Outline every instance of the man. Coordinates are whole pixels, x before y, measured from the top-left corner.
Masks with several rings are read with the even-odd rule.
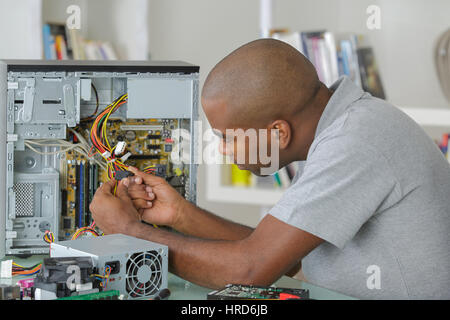
[[[274,129],[278,131],[279,167],[295,161],[303,161],[302,169],[282,198],[254,229],[228,221],[199,208],[185,200],[161,178],[144,174],[132,168],[136,176],[119,183],[116,197],[112,193],[114,182],[108,182],[99,188],[90,207],[97,224],[105,233],[123,233],[168,245],[170,252],[170,271],[186,279],[207,287],[218,288],[230,283],[270,285],[279,277],[301,266],[307,281],[359,298],[412,299],[429,298],[450,299],[450,293],[450,166],[434,143],[417,124],[393,106],[364,92],[345,77],[328,88],[319,81],[314,67],[304,56],[288,45],[276,40],[262,39],[247,44],[237,49],[217,64],[207,77],[202,93],[202,107],[210,123],[222,136],[221,152],[236,159],[236,152],[252,149],[247,140],[239,142],[225,134],[227,129]],[[239,167],[257,174],[268,164],[246,162]],[[169,226],[181,232],[174,233],[144,225],[141,221]],[[234,143],[234,148],[229,147],[230,138]],[[273,143],[271,135],[267,145]]]

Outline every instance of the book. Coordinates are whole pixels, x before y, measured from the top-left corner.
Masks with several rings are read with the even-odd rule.
[[[68,33],[65,24],[57,23],[45,23],[42,29],[43,41],[44,57],[47,59],[57,59],[59,60],[72,59],[72,46],[68,42]]]
[[[358,48],[357,51],[361,80],[362,88],[374,96],[382,99],[386,98],[375,59],[373,49],[370,47],[365,47],[363,48]]]
[[[355,84],[361,87],[361,78],[360,73],[357,53],[356,52],[358,44],[358,40],[356,35],[352,34],[341,34],[336,34],[335,39],[338,61],[339,76],[347,75]]]
[[[290,44],[295,47],[309,59],[316,69],[319,79],[328,87],[330,86],[342,76],[347,76],[357,85],[374,96],[386,100],[386,96],[376,62],[373,50],[369,45],[365,44],[362,36],[350,33],[341,33],[335,34],[325,30],[318,31],[296,32],[290,34],[280,33],[275,33],[273,37]]]
[[[56,55],[58,60],[66,60],[68,59],[68,55],[66,43],[64,37],[61,35],[56,35],[55,38]]]
[[[315,67],[317,71],[319,79],[327,86],[331,86],[339,77],[339,73],[337,61],[338,61],[334,37],[332,33],[322,30],[324,31],[302,32],[301,35],[301,40],[304,55],[308,58]]]
[[[243,170],[239,169],[237,165],[233,164],[231,166],[231,184],[234,186],[240,186],[247,187],[251,185],[251,172],[247,170]]]
[[[54,37],[51,33],[50,27],[49,24],[44,24],[43,27],[43,42],[44,56],[46,60],[52,60],[56,59],[56,51]]]
[[[85,58],[84,45],[84,41],[77,29],[69,29],[68,32],[68,42],[70,45],[72,49],[73,59],[76,60],[84,60]]]
[[[42,28],[43,38],[44,57],[48,60],[54,59],[63,60],[69,59],[80,60],[117,60],[118,56],[115,51],[111,43],[106,41],[100,41],[86,40],[82,37],[77,29],[68,29],[64,24],[52,23],[45,23]]]

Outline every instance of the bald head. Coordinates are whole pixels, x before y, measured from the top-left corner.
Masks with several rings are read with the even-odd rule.
[[[205,82],[202,93],[202,105],[210,121],[216,118],[226,127],[261,127],[276,119],[290,119],[307,106],[313,100],[321,85],[314,67],[300,52],[284,42],[272,39],[262,39],[245,44],[231,53],[218,63],[210,72]]]

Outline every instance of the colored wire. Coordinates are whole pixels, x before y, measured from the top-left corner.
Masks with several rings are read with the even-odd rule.
[[[91,226],[84,227],[77,229],[73,235],[72,236],[71,240],[73,240],[77,239],[83,234],[89,233],[96,237],[100,236],[100,234],[93,228],[95,227],[91,227],[92,225],[91,223]]]
[[[31,267],[25,267],[13,262],[12,265],[12,276],[22,275],[27,276],[33,275],[39,272],[41,268],[42,264],[37,264]]]
[[[122,105],[127,102],[128,94],[123,94],[104,109],[95,119],[91,128],[90,135],[90,139],[92,144],[98,153],[104,158],[107,163],[107,168],[108,178],[110,179],[114,178],[116,171],[121,170],[127,170],[128,166],[123,163],[122,159],[117,157],[114,153],[115,146],[112,148],[108,139],[107,130],[107,124],[110,116]]]
[[[100,286],[104,288],[106,288],[109,282],[109,277],[111,273],[112,270],[110,266],[106,264],[105,268],[104,273],[103,275],[97,274],[92,274],[91,276],[96,278],[97,280],[101,281]]]
[[[53,243],[55,240],[54,235],[51,231],[47,230],[46,229],[44,236],[43,235],[43,240],[48,243]]]

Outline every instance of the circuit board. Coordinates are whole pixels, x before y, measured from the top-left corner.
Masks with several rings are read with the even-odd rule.
[[[118,300],[121,293],[117,290],[111,290],[109,291],[104,291],[96,293],[86,294],[81,295],[59,298],[56,300],[91,300],[89,301],[96,300]]]
[[[174,167],[170,161],[170,157],[173,147],[172,130],[179,127],[179,119],[127,119],[126,121],[116,120],[110,120],[107,125],[108,140],[111,146],[115,145],[121,141],[125,142],[127,151],[131,153],[125,164],[141,169],[151,166],[156,168],[156,175],[166,178],[177,191],[184,196],[184,185],[186,170],[178,167]],[[108,174],[106,169],[89,160],[82,154],[69,150],[61,160],[61,202],[60,239],[70,239],[71,235],[79,228],[89,225],[92,221],[89,205],[93,198],[95,191],[100,184],[108,180]],[[88,141],[92,122],[82,122],[75,130]],[[77,143],[77,137],[69,132],[68,137],[69,142]],[[97,154],[98,159],[102,158]]]
[[[207,300],[246,300],[251,299],[255,300],[268,299],[272,300],[303,299],[309,299],[309,290],[303,289],[285,288],[252,286],[236,284],[231,284],[220,290],[213,291],[207,295]]]

